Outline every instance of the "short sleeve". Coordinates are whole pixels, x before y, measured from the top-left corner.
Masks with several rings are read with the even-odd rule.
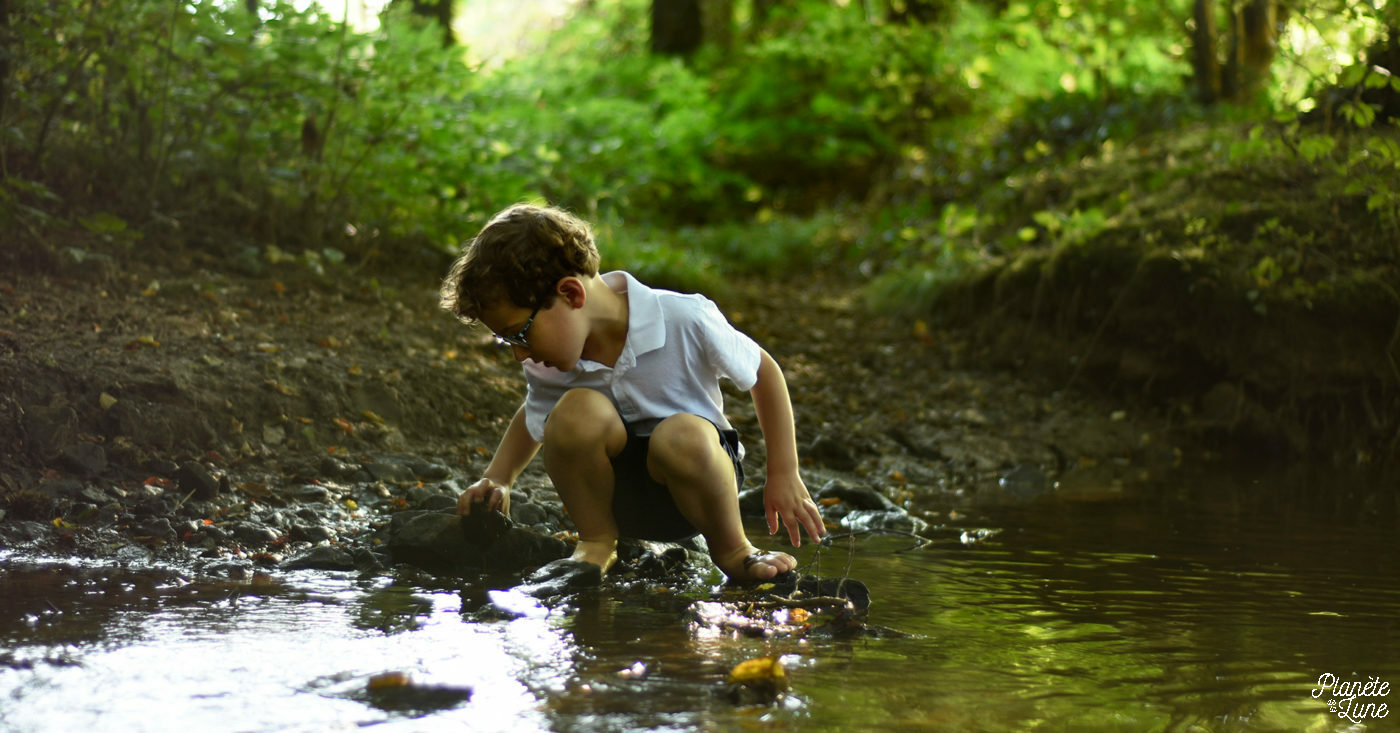
[[[543,442],[545,425],[548,415],[565,391],[563,386],[552,382],[546,375],[550,373],[558,374],[543,365],[526,362],[524,370],[527,388],[524,404],[527,430],[532,438],[537,442]]]
[[[713,301],[703,298],[695,320],[696,335],[707,360],[717,376],[729,379],[739,390],[748,391],[756,384],[761,360],[761,349],[754,340],[734,327],[725,317]]]

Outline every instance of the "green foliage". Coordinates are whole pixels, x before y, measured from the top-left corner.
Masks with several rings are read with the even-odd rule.
[[[138,222],[159,221],[192,232],[215,226],[270,245],[292,242],[304,247],[355,239],[432,237],[464,212],[465,199],[456,181],[433,163],[463,155],[463,142],[471,143],[461,92],[447,72],[457,60],[441,49],[431,33],[392,16],[375,36],[356,35],[322,17],[316,9],[299,10],[289,3],[271,3],[256,18],[239,5],[161,3],[147,0],[117,5],[61,0],[51,3],[23,2],[16,11],[21,63],[12,72],[21,105],[6,105],[4,154],[9,174],[45,181],[60,197],[89,199]],[[51,35],[28,32],[51,23]]]
[[[844,176],[857,180],[894,157],[902,143],[918,139],[931,121],[967,108],[949,59],[939,52],[939,35],[922,28],[870,24],[862,14],[831,5],[813,3],[785,19],[778,34],[758,40],[731,63],[716,70],[716,95],[723,107],[715,155],[723,165],[735,167],[771,190],[802,188],[803,182],[826,181]]]
[[[1246,136],[1232,133],[1157,160],[1137,160],[1145,140],[1182,131],[1206,116],[1185,95],[1189,50],[1183,23],[1191,12],[1187,0],[1020,0],[999,4],[954,2],[938,27],[886,22],[865,12],[878,4],[803,0],[776,4],[765,25],[740,28],[745,39],[727,56],[713,50],[687,62],[647,54],[647,0],[584,3],[542,38],[538,52],[475,69],[408,14],[389,13],[373,33],[354,33],[313,7],[273,1],[251,16],[243,3],[20,1],[12,3],[0,144],[0,225],[35,235],[58,221],[124,248],[152,241],[151,230],[216,249],[231,236],[263,261],[283,256],[327,272],[392,247],[439,252],[455,247],[496,210],[521,199],[566,205],[610,234],[616,262],[690,283],[715,282],[726,271],[777,273],[798,266],[856,265],[869,274],[908,279],[915,294],[1027,251],[1091,244],[1141,222],[1143,210],[1224,166],[1245,177],[1280,167],[1305,172],[1319,196],[1379,223],[1387,237],[1400,232],[1400,190],[1395,142],[1379,132],[1352,139],[1285,120]],[[1369,131],[1385,122],[1362,93],[1400,86],[1358,52],[1382,27],[1378,10],[1347,1],[1344,12],[1291,14],[1281,44],[1313,89],[1333,80],[1357,92],[1331,102],[1328,115]],[[1286,259],[1266,251],[1251,256],[1241,275],[1276,283]],[[1274,99],[1298,107],[1297,79],[1280,69]],[[873,195],[874,207],[856,214],[859,203],[801,220],[790,217]],[[1121,165],[1132,180],[1103,180],[1094,173]],[[1303,223],[1281,217],[1279,227],[1304,233]]]

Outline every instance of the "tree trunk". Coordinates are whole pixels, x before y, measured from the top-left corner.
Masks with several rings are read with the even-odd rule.
[[[411,0],[411,9],[414,14],[437,22],[441,28],[444,48],[450,47],[454,44],[453,23],[454,0]]]
[[[890,22],[907,25],[916,23],[926,25],[934,24],[944,16],[947,4],[941,0],[885,0],[886,10],[886,17]]]
[[[1219,100],[1221,95],[1221,71],[1216,50],[1217,27],[1214,0],[1195,0],[1193,11],[1195,26],[1192,36],[1194,75],[1198,99],[1205,104],[1211,104]]]
[[[702,40],[708,45],[718,49],[722,56],[727,57],[732,50],[734,37],[733,31],[734,5],[733,0],[702,0]]]
[[[1275,55],[1278,24],[1278,8],[1276,0],[1250,0],[1242,6],[1238,6],[1232,18],[1232,52],[1227,67],[1223,92],[1231,99],[1240,99],[1247,97],[1267,84],[1271,74],[1271,66]]]
[[[762,29],[767,22],[773,8],[784,4],[785,0],[753,0],[752,4],[751,21],[752,28],[755,30],[755,34]]]
[[[13,52],[10,34],[10,15],[9,0],[0,0],[0,124],[4,123],[6,102],[9,92],[10,59]],[[0,146],[1,151],[4,146]]]
[[[702,17],[700,0],[653,0],[651,11],[651,52],[661,55],[689,56],[699,48],[702,40]]]

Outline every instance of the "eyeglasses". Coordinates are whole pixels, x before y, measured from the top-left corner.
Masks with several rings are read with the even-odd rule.
[[[527,333],[540,309],[538,305],[532,313],[519,332],[513,335],[505,335],[493,332],[493,337],[496,343],[503,347],[512,347],[531,348],[527,337]]]

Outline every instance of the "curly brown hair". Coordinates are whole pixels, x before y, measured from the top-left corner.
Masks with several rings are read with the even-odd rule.
[[[552,300],[555,286],[561,278],[572,276],[595,276],[598,272],[600,256],[588,224],[562,209],[528,204],[516,204],[495,215],[465,247],[463,253],[452,265],[440,289],[440,306],[468,325],[478,322],[486,308],[505,302],[524,308],[547,307]]]

